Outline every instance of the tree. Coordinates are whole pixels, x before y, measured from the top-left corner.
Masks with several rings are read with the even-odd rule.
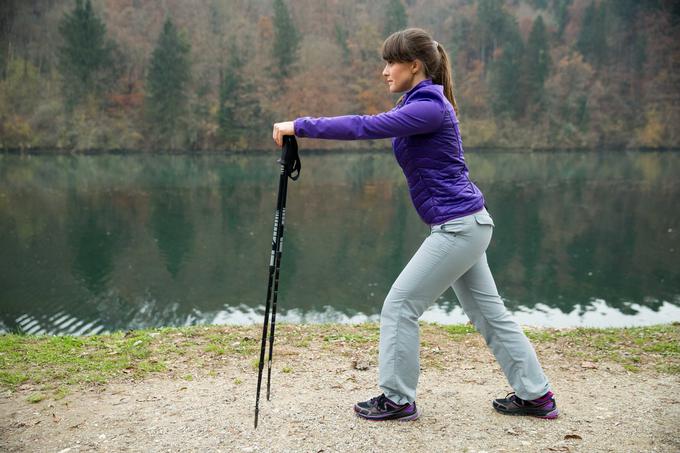
[[[386,19],[384,30],[384,35],[388,36],[397,31],[404,30],[407,26],[407,18],[406,11],[401,1],[402,0],[390,0],[387,6]]]
[[[508,114],[514,118],[520,117],[524,112],[526,101],[524,94],[526,90],[522,84],[522,66],[524,50],[524,46],[517,23],[513,16],[507,15],[504,21],[502,43],[500,55],[492,63],[490,67],[491,103],[493,109],[496,114]]]
[[[153,52],[147,79],[147,97],[146,101],[147,115],[156,134],[156,139],[162,143],[169,144],[174,147],[178,136],[178,126],[183,123],[183,115],[186,109],[187,95],[186,91],[190,76],[190,64],[189,59],[190,45],[180,34],[170,18],[167,18],[165,22],[156,47]]]
[[[564,32],[566,26],[569,21],[569,8],[573,0],[552,0],[552,4],[553,16],[555,17],[558,27],[557,31],[557,35],[560,39]]]
[[[584,13],[581,29],[576,45],[577,48],[587,61],[598,67],[604,64],[607,56],[607,47],[606,38],[607,34],[606,23],[606,12],[604,3],[598,7],[593,0],[586,9]]]
[[[534,105],[538,110],[542,110],[545,92],[544,88],[544,84],[549,75],[551,63],[549,48],[548,34],[542,17],[540,14],[534,22],[526,46],[524,70],[526,75],[525,79],[527,92],[527,99],[529,103]]]
[[[502,2],[495,0],[479,0],[477,11],[477,20],[479,29],[480,41],[480,59],[486,64],[492,57],[494,52],[506,31],[505,28],[508,21],[507,19],[508,13],[503,9]]]
[[[282,0],[274,0],[274,11],[275,15],[274,20],[274,35],[273,58],[277,65],[272,72],[276,77],[282,79],[289,75],[291,65],[294,61],[300,38],[299,34],[291,18],[286,6]]]
[[[70,13],[66,13],[59,26],[59,31],[64,41],[64,45],[59,50],[59,68],[64,84],[63,88],[66,99],[67,107],[72,107],[83,99],[88,93],[99,92],[113,80],[116,75],[113,66],[112,52],[115,44],[106,40],[106,26],[94,13],[90,0],[76,0],[74,10]]]
[[[349,47],[347,43],[348,35],[347,31],[340,23],[336,22],[335,25],[335,35],[336,41],[338,45],[342,49],[343,55],[343,62],[347,64],[350,62],[350,51]]]
[[[239,57],[239,52],[233,41],[230,47],[230,54],[226,69],[223,74],[220,81],[218,118],[219,134],[221,139],[226,140],[232,140],[238,137],[241,126],[237,120],[236,108],[238,104],[240,87],[242,83],[239,73],[242,66],[242,63]]]

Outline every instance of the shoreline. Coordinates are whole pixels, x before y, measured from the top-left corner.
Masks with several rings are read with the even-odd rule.
[[[252,429],[261,326],[203,326],[137,330],[85,337],[59,337],[0,334],[0,450],[12,452],[138,451],[143,444],[145,451],[310,452],[384,451],[386,444],[419,451],[490,452],[612,452],[676,452],[680,447],[680,322],[653,326],[626,328],[573,328],[565,329],[522,327],[533,344],[556,397],[560,415],[556,420],[506,416],[493,411],[490,401],[511,391],[497,362],[473,326],[421,323],[421,373],[417,401],[424,414],[414,422],[368,422],[352,414],[352,404],[376,395],[379,324],[346,325],[330,324],[277,324],[272,370],[272,399],[266,400],[266,370],[261,387],[259,427]]]
[[[61,388],[55,395],[59,396],[67,388],[80,384],[104,384],[115,381],[119,376],[141,379],[151,375],[165,375],[173,370],[172,364],[184,357],[194,354],[206,355],[208,362],[231,356],[258,361],[262,324],[243,325],[199,325],[184,327],[148,328],[82,336],[60,335],[0,333],[0,388],[13,390],[24,384]],[[611,328],[581,327],[556,328],[521,325],[533,345],[551,343],[556,347],[562,347],[565,355],[574,358],[592,356],[592,363],[602,360],[617,363],[630,372],[638,372],[644,368],[671,375],[680,375],[680,322],[637,327],[615,327]],[[359,324],[296,324],[280,322],[276,325],[275,347],[305,348],[315,340],[327,345],[340,341],[342,345],[355,345],[358,351],[376,349],[379,337],[379,324],[375,322]],[[445,325],[421,321],[421,349],[443,335],[453,343],[473,337],[483,343],[482,337],[470,323]]]

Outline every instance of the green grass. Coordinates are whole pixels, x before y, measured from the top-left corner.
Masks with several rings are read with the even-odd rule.
[[[213,376],[226,358],[242,360],[254,370],[258,367],[261,327],[256,326],[196,326],[177,328],[146,329],[80,337],[15,334],[0,334],[0,387],[15,389],[26,384],[32,392],[31,402],[50,397],[58,400],[70,392],[73,385],[97,385],[121,378],[142,379],[149,375],[174,373],[178,363],[187,363],[188,369],[177,371],[179,379],[194,380],[196,375],[187,373],[198,368]],[[680,374],[680,323],[653,326],[628,328],[525,329],[526,336],[539,348],[543,343],[553,343],[567,357],[597,362],[608,361],[619,363],[630,372],[652,371],[669,374]],[[314,346],[326,351],[375,351],[379,340],[379,325],[375,323],[356,325],[322,324],[318,325],[297,325],[281,323],[277,325],[276,344],[287,348],[289,352]],[[447,341],[461,341],[481,338],[472,325],[443,325],[422,323],[421,343],[426,349],[446,348]],[[294,368],[287,365],[281,372],[292,373]],[[430,352],[433,362],[439,360],[439,354]]]

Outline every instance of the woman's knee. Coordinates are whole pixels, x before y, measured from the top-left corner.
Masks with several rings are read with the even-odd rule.
[[[381,316],[398,317],[416,322],[429,305],[429,301],[409,290],[392,286],[383,304]]]

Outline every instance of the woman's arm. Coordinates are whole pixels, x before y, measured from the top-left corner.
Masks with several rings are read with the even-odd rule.
[[[441,126],[445,111],[443,106],[435,100],[424,99],[411,102],[400,108],[375,115],[350,115],[318,118],[306,117],[297,118],[294,122],[294,134],[299,137],[346,140],[367,139],[377,139],[406,136],[433,132]]]

